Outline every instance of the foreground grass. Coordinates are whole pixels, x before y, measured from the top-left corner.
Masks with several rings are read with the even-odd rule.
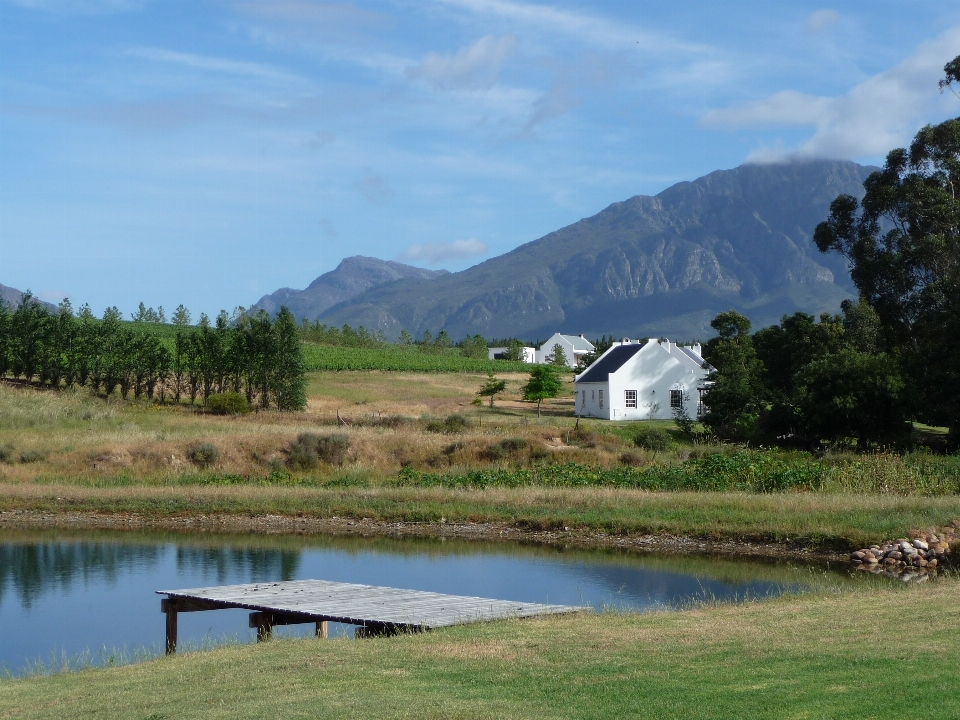
[[[947,579],[926,585],[788,597],[736,606],[718,606],[673,613],[589,615],[475,625],[418,635],[365,641],[333,640],[277,641],[168,658],[128,667],[0,681],[0,718],[348,718],[954,718],[960,716],[960,685],[955,680],[960,651],[955,639],[960,629],[960,583]]]
[[[788,541],[816,547],[846,550],[884,539],[900,537],[915,528],[945,525],[960,517],[960,497],[849,496],[810,493],[770,494],[684,492],[658,493],[635,490],[599,488],[558,489],[540,488],[489,488],[482,490],[435,488],[308,488],[263,486],[87,487],[55,484],[0,484],[0,511],[25,510],[56,514],[72,512],[137,514],[151,521],[171,520],[183,516],[231,515],[243,517],[273,515],[370,519],[386,522],[440,523],[495,522],[532,530],[583,529],[618,534],[663,533],[699,537],[760,541]]]

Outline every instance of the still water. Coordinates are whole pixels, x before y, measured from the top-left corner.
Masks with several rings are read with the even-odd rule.
[[[663,557],[612,551],[583,551],[516,544],[412,539],[231,536],[117,533],[84,533],[4,531],[0,535],[0,669],[17,674],[38,661],[51,665],[53,657],[74,656],[88,651],[98,663],[104,648],[130,654],[145,650],[159,652],[164,636],[164,620],[156,590],[296,579],[321,579],[531,602],[582,605],[637,610],[681,605],[702,599],[734,600],[789,592],[801,586],[809,570],[793,566],[691,557]],[[179,615],[179,640],[187,646],[225,640],[254,641],[256,632],[247,628],[247,610],[222,610]],[[277,628],[277,635],[312,633],[312,625]],[[331,625],[331,635],[352,634],[352,627]]]

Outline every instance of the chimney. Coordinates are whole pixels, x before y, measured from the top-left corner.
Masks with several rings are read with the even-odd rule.
[[[665,348],[668,353],[671,352],[671,342],[666,338],[662,338],[660,342],[661,346]]]
[[[694,353],[698,356],[702,358],[702,345],[698,342],[693,344],[691,348]]]

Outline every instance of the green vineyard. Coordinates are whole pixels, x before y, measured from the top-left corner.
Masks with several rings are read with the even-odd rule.
[[[521,362],[466,358],[462,357],[458,349],[452,348],[439,353],[424,353],[415,345],[388,345],[370,348],[358,348],[304,343],[302,347],[307,371],[330,370],[373,370],[427,372],[529,372],[529,366]]]

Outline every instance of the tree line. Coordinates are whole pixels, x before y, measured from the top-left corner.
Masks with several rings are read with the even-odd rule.
[[[161,401],[206,403],[213,393],[242,393],[250,404],[263,408],[275,407],[282,410],[297,410],[305,408],[305,366],[298,327],[290,311],[283,307],[275,319],[262,311],[254,315],[242,313],[232,319],[222,310],[213,323],[203,314],[197,327],[178,326],[172,343],[166,345],[143,321],[124,322],[115,306],[107,309],[98,320],[86,304],[75,314],[69,300],[61,302],[56,313],[51,312],[28,293],[14,309],[0,302],[0,375],[53,387],[89,387],[93,392],[109,396],[117,392],[125,399],[145,397]]]
[[[817,320],[800,312],[751,335],[749,320],[735,312],[721,313],[711,323],[720,336],[706,344],[706,357],[716,369],[706,400],[709,409],[702,421],[723,437],[765,443],[798,436],[814,442],[855,440],[858,446],[904,442],[911,435],[911,420],[950,428],[949,445],[960,447],[960,117],[920,129],[910,146],[889,152],[884,167],[866,178],[862,202],[846,194],[832,201],[829,218],[815,229],[814,241],[821,252],[837,252],[847,259],[860,299],[843,303],[842,316],[823,315]],[[960,83],[960,55],[946,65],[940,91]]]

